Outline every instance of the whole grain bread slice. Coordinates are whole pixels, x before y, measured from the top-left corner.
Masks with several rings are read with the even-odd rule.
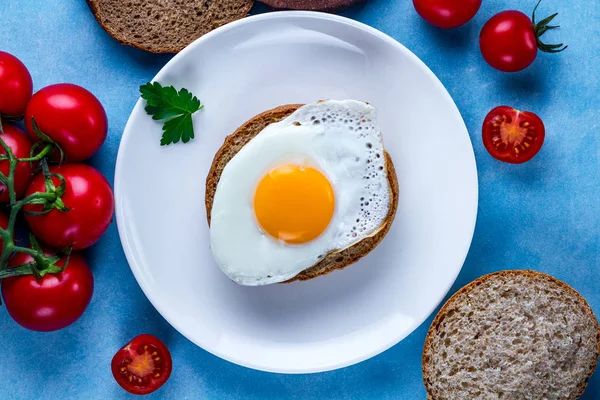
[[[471,399],[555,399],[575,399],[582,395],[589,379],[595,370],[600,353],[600,329],[597,318],[584,298],[567,284],[548,275],[532,271],[502,271],[479,278],[461,289],[449,299],[434,319],[426,338],[422,360],[423,378],[430,400]]]
[[[292,104],[278,107],[255,116],[241,126],[232,134],[226,137],[224,143],[215,156],[206,180],[205,203],[208,223],[210,226],[212,206],[217,185],[223,170],[227,164],[239,151],[247,143],[267,126],[272,123],[278,122],[285,118],[302,106],[301,104]],[[285,283],[301,280],[309,280],[346,267],[356,262],[374,249],[383,239],[391,227],[397,210],[399,190],[396,173],[390,155],[385,151],[386,168],[390,191],[390,204],[389,211],[383,226],[375,235],[366,238],[352,246],[341,251],[324,256],[317,264],[299,274]]]
[[[121,43],[155,53],[174,53],[178,52],[199,37],[220,26],[246,16],[252,7],[254,0],[85,0],[99,23],[108,33]]]

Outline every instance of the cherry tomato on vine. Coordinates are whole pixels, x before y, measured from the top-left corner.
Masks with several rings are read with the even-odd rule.
[[[518,164],[526,162],[532,159],[540,150],[543,144],[545,137],[545,128],[543,122],[536,114],[529,112],[523,112],[507,106],[500,106],[493,109],[486,117],[483,124],[483,134],[482,132],[483,143],[488,152],[495,158],[501,161],[514,164]]]
[[[33,117],[41,132],[61,147],[68,162],[80,162],[90,157],[97,152],[104,142],[107,134],[108,126],[107,118],[104,108],[94,95],[82,87],[71,84],[56,84],[44,88],[34,94],[26,109],[25,122],[27,130],[33,139],[37,141],[42,140],[35,132],[32,122]]]
[[[62,201],[69,211],[60,211],[55,208],[43,215],[31,215],[26,213],[25,217],[34,235],[42,241],[55,248],[62,249],[72,245],[75,250],[86,248],[95,243],[106,231],[111,221],[114,210],[114,200],[112,190],[108,182],[99,171],[85,164],[62,164],[64,165],[51,167],[50,173],[59,174],[63,176],[66,182],[65,192],[62,196]],[[34,177],[27,190],[26,196],[37,192],[46,192],[45,178],[42,172]],[[45,206],[39,204],[29,204],[23,207],[25,211],[42,212]],[[52,181],[57,188],[61,185],[59,179],[53,176]]]
[[[4,124],[2,126],[4,134],[0,134],[1,137],[17,158],[26,158],[30,157],[32,143],[28,135],[14,125]],[[34,168],[30,162],[19,162],[15,168],[14,177],[14,188],[17,199],[23,195],[33,177]],[[0,183],[0,203],[6,203],[10,201],[8,189],[5,185]],[[2,160],[0,163],[0,170],[5,176],[9,175],[10,164],[8,160]],[[6,151],[0,146],[0,154],[6,154]]]
[[[0,50],[0,116],[18,117],[23,115],[28,102],[32,96],[33,84],[31,76],[24,64],[16,57]]]
[[[111,363],[112,374],[119,385],[128,392],[137,395],[145,395],[153,392],[160,388],[169,378],[172,370],[172,359],[169,351],[162,341],[152,335],[144,334],[136,337],[130,342],[118,351],[114,356]]]
[[[465,24],[475,16],[482,4],[482,0],[413,0],[414,6],[417,12],[422,18],[436,27],[445,29],[456,28]]]
[[[553,53],[561,52],[568,47],[561,44],[547,44],[542,42],[540,38],[547,31],[559,27],[548,25],[557,16],[557,13],[537,23],[535,21],[535,9],[531,20],[526,14],[519,11],[509,10],[495,15],[483,27],[480,34],[480,49],[484,58],[489,65],[503,72],[515,72],[523,70],[532,64],[537,57],[538,49],[544,52]]]
[[[19,324],[28,329],[36,331],[54,331],[67,327],[79,319],[85,311],[92,297],[94,285],[93,277],[88,265],[80,254],[73,252],[70,257],[67,267],[62,272],[55,274],[47,274],[43,277],[38,279],[32,275],[28,275],[6,278],[2,280],[1,291],[6,308],[10,316]],[[32,257],[24,253],[18,253],[10,260],[9,266],[18,266],[32,261]],[[63,267],[66,257],[64,257],[55,264]]]

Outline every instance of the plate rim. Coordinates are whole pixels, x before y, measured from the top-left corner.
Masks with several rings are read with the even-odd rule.
[[[448,294],[462,270],[472,244],[478,215],[479,195],[479,184],[477,164],[472,141],[461,113],[453,98],[440,80],[422,60],[400,42],[383,32],[375,28],[358,21],[338,15],[312,11],[275,11],[246,17],[219,27],[197,39],[169,60],[152,79],[151,82],[161,79],[170,65],[213,37],[244,25],[272,19],[301,18],[334,21],[366,32],[390,44],[410,58],[428,75],[455,108],[463,131],[470,143],[474,191],[473,208],[471,215],[469,240],[460,263],[451,281],[435,303],[434,307],[420,320],[415,320],[412,329],[400,335],[391,335],[385,343],[359,355],[323,365],[316,365],[311,368],[274,368],[258,363],[247,361],[213,349],[209,349],[183,332],[178,323],[175,323],[153,297],[151,289],[144,284],[139,268],[133,268],[136,264],[132,246],[126,246],[124,239],[126,238],[120,199],[124,152],[124,148],[131,136],[134,115],[142,111],[143,101],[140,96],[133,108],[124,127],[118,149],[115,167],[114,181],[115,214],[119,239],[129,267],[146,298],[171,327],[176,330],[188,340],[209,353],[229,362],[248,368],[265,372],[288,374],[301,374],[325,372],[347,367],[377,356],[399,343],[419,328],[434,312]]]

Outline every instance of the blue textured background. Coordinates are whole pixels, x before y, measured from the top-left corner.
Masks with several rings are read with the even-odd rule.
[[[480,12],[470,24],[455,31],[441,31],[427,25],[415,14],[411,0],[373,0],[344,14],[378,28],[407,46],[435,72],[454,98],[469,128],[478,164],[480,184],[479,215],[474,240],[465,265],[452,292],[481,275],[501,269],[531,268],[551,274],[571,284],[585,296],[596,313],[600,315],[600,33],[596,24],[600,19],[600,7],[592,0],[545,0],[540,13],[560,12],[558,19],[563,28],[547,36],[569,43],[569,50],[559,55],[540,54],[532,68],[512,76],[496,72],[486,65],[478,52],[478,31],[487,19],[503,9],[518,9],[530,13],[535,0],[485,0]],[[431,318],[409,337],[385,353],[363,363],[342,370],[314,375],[288,376],[257,372],[225,362],[198,348],[170,327],[145,298],[128,268],[114,224],[100,242],[87,252],[95,277],[96,289],[90,308],[78,323],[60,332],[43,334],[26,331],[13,322],[4,309],[0,309],[0,399],[105,399],[130,397],[113,381],[109,366],[114,351],[139,333],[153,333],[164,340],[172,352],[175,369],[169,382],[151,398],[193,399],[425,399],[420,366],[421,348]],[[15,54],[29,67],[36,89],[52,83],[73,82],[93,91],[106,107],[110,124],[109,138],[102,149],[90,162],[112,180],[120,136],[138,95],[137,87],[149,80],[171,57],[149,54],[119,45],[99,27],[83,0],[0,0],[0,49]],[[480,140],[480,125],[488,110],[502,103],[538,113],[547,125],[547,140],[540,154],[531,162],[517,167],[491,160]],[[583,399],[600,399],[600,372],[591,381]],[[254,12],[266,11],[258,5]]]

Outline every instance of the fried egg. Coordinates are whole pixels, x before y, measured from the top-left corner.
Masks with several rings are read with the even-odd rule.
[[[341,251],[380,231],[388,215],[391,195],[387,175],[382,137],[377,122],[376,108],[366,103],[352,100],[324,101],[305,105],[283,120],[269,125],[246,144],[225,166],[215,192],[211,213],[210,242],[215,261],[228,277],[239,284],[254,286],[286,281],[314,265],[327,254]]]

